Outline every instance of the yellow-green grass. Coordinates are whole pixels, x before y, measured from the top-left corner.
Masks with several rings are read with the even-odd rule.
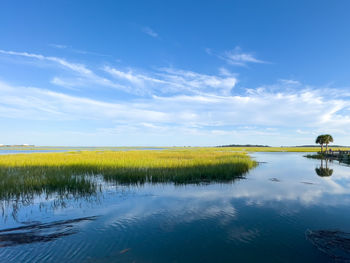
[[[249,152],[318,152],[320,151],[320,147],[219,147],[216,149],[220,149],[226,151]],[[346,151],[350,150],[350,148],[344,147],[329,147],[329,149],[331,149],[335,151],[338,150]]]
[[[61,196],[67,194],[89,195],[99,189],[96,180],[96,176],[101,176],[106,181],[116,183],[172,182],[177,183],[188,183],[208,181],[227,181],[242,177],[250,169],[258,164],[245,153],[240,153],[229,151],[222,151],[216,148],[200,148],[198,149],[178,149],[154,151],[141,150],[135,151],[87,151],[56,153],[41,153],[6,155],[0,155],[0,199],[21,198],[25,196],[44,193],[48,194],[57,193]]]

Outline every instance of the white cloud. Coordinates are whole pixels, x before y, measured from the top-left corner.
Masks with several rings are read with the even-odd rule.
[[[0,116],[4,118],[9,118],[35,120],[49,120],[51,119],[60,120],[120,120],[137,121],[141,120],[153,122],[163,122],[169,120],[168,114],[138,107],[131,104],[106,102],[82,97],[78,97],[65,94],[37,88],[12,86],[0,82],[0,90],[2,94],[0,98]]]
[[[100,124],[96,128],[112,134],[117,131],[126,134],[132,133],[140,135],[144,132],[158,136],[177,138],[181,142],[187,138],[202,139],[207,142],[212,140],[214,144],[239,143],[246,137],[246,143],[259,143],[258,139],[268,145],[266,138],[273,142],[301,138],[314,142],[314,132],[328,132],[343,138],[350,132],[350,108],[349,91],[338,89],[308,87],[295,80],[280,79],[275,84],[258,87],[239,93],[234,88],[238,80],[235,75],[225,68],[219,68],[219,73],[215,75],[204,74],[192,71],[172,68],[161,68],[151,71],[141,71],[129,68],[125,70],[110,66],[103,66],[95,71],[83,64],[75,63],[60,58],[29,53],[0,50],[0,54],[48,62],[65,69],[71,75],[53,76],[51,83],[68,88],[84,86],[94,87],[93,93],[84,89],[84,96],[70,95],[66,92],[54,92],[47,89],[9,85],[5,83],[0,83],[0,117],[5,118],[13,118],[17,120],[83,120],[104,122],[109,124]],[[139,96],[132,99],[114,101],[113,98],[119,98],[119,91],[111,91],[112,96],[97,101],[94,97],[100,87],[108,87]]]
[[[83,86],[87,86],[95,84],[103,86],[110,87],[122,90],[130,93],[130,88],[126,86],[121,85],[103,77],[99,76],[89,69],[83,64],[75,63],[70,62],[62,58],[40,55],[42,54],[36,54],[24,52],[20,52],[0,50],[0,54],[23,57],[40,60],[41,61],[46,61],[55,63],[74,74],[76,76],[73,78],[68,78],[54,77],[51,82],[51,83],[65,87]]]
[[[271,92],[264,89],[259,89],[251,90],[244,95],[228,96],[209,95],[193,96],[154,97],[157,101],[156,105],[171,108],[176,110],[186,104],[187,111],[197,113],[195,120],[198,124],[205,124],[208,126],[218,122],[227,129],[225,126],[261,126],[278,127],[281,129],[289,129],[302,127],[304,129],[328,129],[332,128],[342,130],[349,130],[350,116],[346,114],[340,113],[342,109],[349,107],[349,101],[331,98],[327,97],[327,91],[304,89],[285,92]]]
[[[79,54],[90,55],[105,57],[108,57],[108,55],[103,54],[95,52],[88,51],[80,49],[77,49],[67,45],[57,44],[49,44],[50,47],[63,50],[63,49],[67,51]]]
[[[119,102],[108,102],[65,94],[37,88],[12,86],[0,82],[0,91],[2,95],[0,99],[0,116],[4,118],[29,119],[86,120],[111,120],[117,123],[122,123],[126,126],[141,131],[146,128],[166,132],[195,133],[203,135],[238,135],[243,134],[248,135],[271,136],[278,135],[282,129],[293,131],[296,135],[300,133],[314,135],[309,131],[328,130],[338,133],[349,132],[350,116],[341,112],[350,106],[349,101],[330,98],[320,90],[303,89],[290,92],[271,92],[264,89],[251,90],[244,95],[226,96],[209,94],[195,95],[153,96],[149,98]]]
[[[228,64],[240,66],[244,66],[249,63],[268,63],[264,61],[256,58],[253,53],[251,53],[243,52],[241,48],[240,47],[236,47],[232,50],[226,51],[222,54],[217,56],[221,59],[227,62]]]
[[[113,76],[120,79],[124,79],[136,84],[143,84],[144,81],[146,81],[163,84],[167,83],[166,81],[162,80],[152,77],[145,75],[135,73],[131,70],[130,70],[127,72],[118,70],[118,69],[107,66],[106,67],[105,65],[104,70]]]
[[[217,93],[225,95],[229,95],[231,91],[237,83],[237,79],[226,70],[225,72],[221,69],[221,75],[225,75],[224,77],[202,74],[190,71],[168,68],[162,68],[155,72],[144,74],[138,74],[131,70],[125,71],[106,66],[104,70],[115,78],[121,80],[126,81],[130,84],[132,84],[138,88],[143,87],[145,92],[147,88],[149,94],[186,93],[192,94],[207,93]]]
[[[161,73],[158,74],[163,77],[167,82],[172,84],[171,86],[175,88],[180,88],[184,90],[192,91],[198,93],[206,92],[209,93],[218,93],[224,95],[229,95],[231,91],[237,83],[237,79],[231,75],[232,76],[226,77],[221,77],[213,75],[200,74],[192,71],[181,70],[170,68],[163,68]]]
[[[110,79],[101,76],[96,73],[83,64],[70,62],[62,58],[24,52],[20,52],[0,50],[0,54],[23,57],[43,61],[52,62],[71,72],[74,76],[66,77],[56,76],[52,78],[51,83],[57,85],[68,88],[77,87],[85,87],[95,85],[114,88],[132,94],[141,96],[145,95],[160,94],[174,94],[185,93],[187,94],[216,93],[224,95],[229,95],[237,82],[237,78],[226,69],[222,68],[218,70],[221,76],[204,74],[185,70],[170,68],[162,68],[155,71],[141,74],[135,71],[130,69],[126,71],[109,66],[102,67],[102,70],[114,78]]]
[[[157,38],[158,37],[158,33],[157,33],[152,29],[149,27],[142,27],[142,32],[143,32],[148,35],[154,38]]]
[[[53,62],[57,63],[62,66],[73,71],[82,75],[90,76],[94,74],[91,70],[87,69],[85,65],[80,64],[72,63],[69,62],[64,59],[55,57],[46,56],[39,54],[35,54],[24,52],[20,52],[10,51],[0,50],[0,54],[8,55],[19,56],[41,60],[44,60]]]

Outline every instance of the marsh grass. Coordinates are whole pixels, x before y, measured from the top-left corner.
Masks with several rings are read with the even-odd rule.
[[[308,154],[303,156],[310,159],[315,159],[324,160],[327,158],[322,154],[318,153],[316,154]]]
[[[303,152],[319,151],[318,147],[196,147],[174,147],[158,151],[154,150],[109,151],[105,150],[91,151],[74,151],[59,153],[41,153],[6,155],[0,155],[0,199],[4,200],[13,197],[28,196],[32,194],[44,193],[48,195],[56,193],[61,196],[67,193],[71,195],[90,195],[98,190],[95,177],[99,176],[108,182],[126,184],[138,184],[148,182],[172,182],[180,184],[216,181],[216,182],[232,180],[243,176],[250,169],[257,165],[244,151],[255,152]]]
[[[107,182],[122,184],[135,184],[169,182],[180,184],[206,182],[210,181],[221,182],[243,177],[244,174],[258,164],[245,153],[234,153],[230,151],[219,151],[213,147],[203,149],[181,149],[161,151],[87,151],[56,153],[41,153],[6,155],[0,156],[0,200],[19,199],[29,199],[36,194],[57,195],[63,197],[67,195],[73,196],[90,195],[98,192],[98,184],[96,178],[101,178]]]

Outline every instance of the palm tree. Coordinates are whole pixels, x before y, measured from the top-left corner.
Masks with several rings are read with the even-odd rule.
[[[326,145],[326,153],[328,150],[328,144],[332,142],[333,142],[333,137],[331,135],[327,134],[323,135],[324,137],[324,142]]]
[[[323,151],[323,144],[325,144],[325,135],[319,135],[316,139],[315,143],[322,145],[321,146],[321,154]]]

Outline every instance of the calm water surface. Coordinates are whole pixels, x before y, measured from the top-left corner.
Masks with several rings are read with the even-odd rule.
[[[166,148],[143,147],[132,148],[122,147],[112,147],[108,148],[108,147],[104,148],[98,147],[36,147],[36,149],[34,149],[28,148],[30,149],[11,147],[0,147],[0,155],[17,154],[39,153],[61,152],[80,151],[90,151],[99,150],[120,151],[141,150],[162,150]]]
[[[7,149],[0,149],[0,155],[17,154],[37,153],[42,153],[59,152],[65,152],[69,150],[25,150]]]
[[[245,179],[225,184],[180,185],[164,184],[131,186],[109,185],[102,183],[101,191],[93,195],[81,197],[63,196],[34,196],[25,202],[16,203],[10,200],[2,200],[2,213],[0,227],[0,262],[7,262],[349,262],[350,220],[350,167],[340,165],[336,162],[321,165],[320,160],[305,159],[302,153],[255,153],[254,158],[263,163],[249,173]]]

